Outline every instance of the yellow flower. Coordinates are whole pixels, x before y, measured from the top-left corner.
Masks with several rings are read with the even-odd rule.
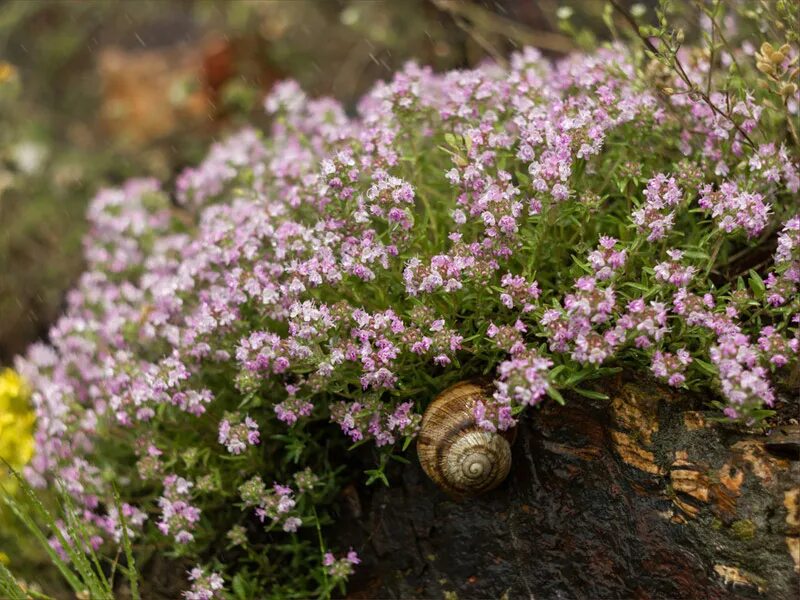
[[[0,61],[0,84],[4,83],[17,76],[17,72],[14,66],[9,63],[4,61]]]
[[[15,469],[19,469],[29,462],[34,452],[34,440],[33,435],[35,419],[35,415],[28,402],[29,392],[24,382],[15,371],[6,368],[0,375],[0,457],[6,461]],[[13,492],[15,488],[14,481],[8,479],[8,474],[4,466],[0,465],[0,483],[4,484],[6,488]]]
[[[24,385],[22,380],[16,372],[10,369],[5,369],[1,375],[0,373],[0,402],[22,395]]]

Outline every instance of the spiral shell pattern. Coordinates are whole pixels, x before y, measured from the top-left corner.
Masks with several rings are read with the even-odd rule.
[[[514,432],[489,432],[478,426],[473,415],[473,408],[478,400],[487,398],[488,393],[485,387],[475,382],[467,381],[458,383],[444,391],[433,400],[424,413],[417,442],[417,449],[421,465],[426,473],[439,487],[457,496],[475,495],[492,489],[501,483],[509,473],[511,462],[511,444]]]

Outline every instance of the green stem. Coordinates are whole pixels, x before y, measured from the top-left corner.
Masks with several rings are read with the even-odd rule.
[[[708,263],[704,272],[704,277],[707,277],[713,267],[720,250],[724,241],[724,236],[720,235],[717,239],[714,246]]]
[[[542,202],[542,211],[538,216],[539,218],[534,235],[535,235],[535,247],[532,253],[533,259],[526,267],[526,276],[530,276],[532,270],[527,267],[532,266],[534,271],[538,269],[540,258],[540,251],[543,245],[545,228],[551,226],[551,202],[547,200]]]
[[[325,554],[325,547],[320,524],[319,519],[317,515],[316,508],[312,505],[312,513],[314,517],[315,525],[317,531],[320,550],[321,564],[324,581],[324,587],[323,598],[329,599],[330,597],[331,588],[328,579],[328,575],[323,563]]]

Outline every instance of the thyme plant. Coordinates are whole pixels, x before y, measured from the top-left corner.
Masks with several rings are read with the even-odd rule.
[[[173,188],[145,178],[99,192],[91,205],[85,251],[87,266],[47,344],[36,344],[16,366],[34,389],[37,451],[25,474],[36,487],[61,481],[81,511],[92,549],[119,542],[123,514],[135,546],[149,546],[197,565],[189,571],[185,598],[330,596],[361,562],[356,551],[325,535],[347,466],[346,446],[369,443],[379,451],[368,481],[384,481],[389,459],[405,460],[427,401],[456,380],[481,375],[494,379],[495,396],[474,410],[486,430],[511,428],[521,412],[546,401],[562,402],[564,389],[592,398],[605,397],[595,381],[622,368],[651,372],[671,387],[706,391],[724,418],[749,426],[770,415],[779,383],[797,364],[800,305],[800,231],[798,142],[797,33],[787,18],[781,39],[750,39],[735,48],[724,38],[732,23],[744,27],[748,19],[716,2],[704,13],[705,41],[692,48],[665,20],[640,28],[635,16],[620,9],[640,39],[550,61],[530,47],[512,56],[509,63],[440,74],[414,63],[372,89],[351,116],[333,99],[311,99],[292,81],[276,86],[264,103],[274,122],[269,133],[248,129],[214,146],[201,164],[182,173]],[[120,511],[113,501],[112,482],[120,489]]]

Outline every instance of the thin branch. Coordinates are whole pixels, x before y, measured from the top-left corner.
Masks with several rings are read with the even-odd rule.
[[[691,80],[681,64],[680,59],[675,55],[672,60],[673,67],[678,76],[690,90],[691,92],[695,93],[709,106],[713,112],[729,121],[734,126],[737,131],[752,148],[756,148],[755,143],[737,122],[728,114],[719,109],[711,100],[710,96],[696,86]],[[630,25],[635,33],[651,53],[657,56],[663,55],[648,38],[640,32],[638,24],[632,14],[616,0],[609,0],[614,9],[620,13]]]
[[[710,95],[711,90],[713,71],[715,56],[715,35],[717,30],[715,18],[713,14],[709,16],[711,23],[711,41],[709,50],[708,71],[706,79],[706,95]]]
[[[647,37],[642,35],[639,30],[639,26],[632,14],[624,7],[617,2],[617,0],[609,0],[614,9],[625,19],[639,38],[643,41],[645,45],[653,54],[658,55],[659,51],[655,46]]]
[[[478,5],[458,0],[431,0],[432,4],[438,9],[449,14],[455,18],[459,17],[467,20],[474,26],[475,30],[499,35],[512,40],[522,45],[527,45],[554,52],[565,54],[575,50],[575,46],[570,37],[554,32],[532,30],[509,19],[496,14]]]
[[[504,69],[508,67],[508,63],[506,59],[498,49],[484,36],[476,28],[471,25],[464,19],[456,15],[452,15],[455,23],[461,29],[468,35],[492,57],[494,61]]]
[[[709,16],[712,22],[712,26],[716,31],[717,34],[727,49],[728,53],[736,67],[737,71],[741,74],[743,72],[736,57],[736,53],[734,49],[728,41],[723,30],[716,21],[716,19],[710,14],[706,7],[702,4],[702,0],[694,0],[697,8]]]

